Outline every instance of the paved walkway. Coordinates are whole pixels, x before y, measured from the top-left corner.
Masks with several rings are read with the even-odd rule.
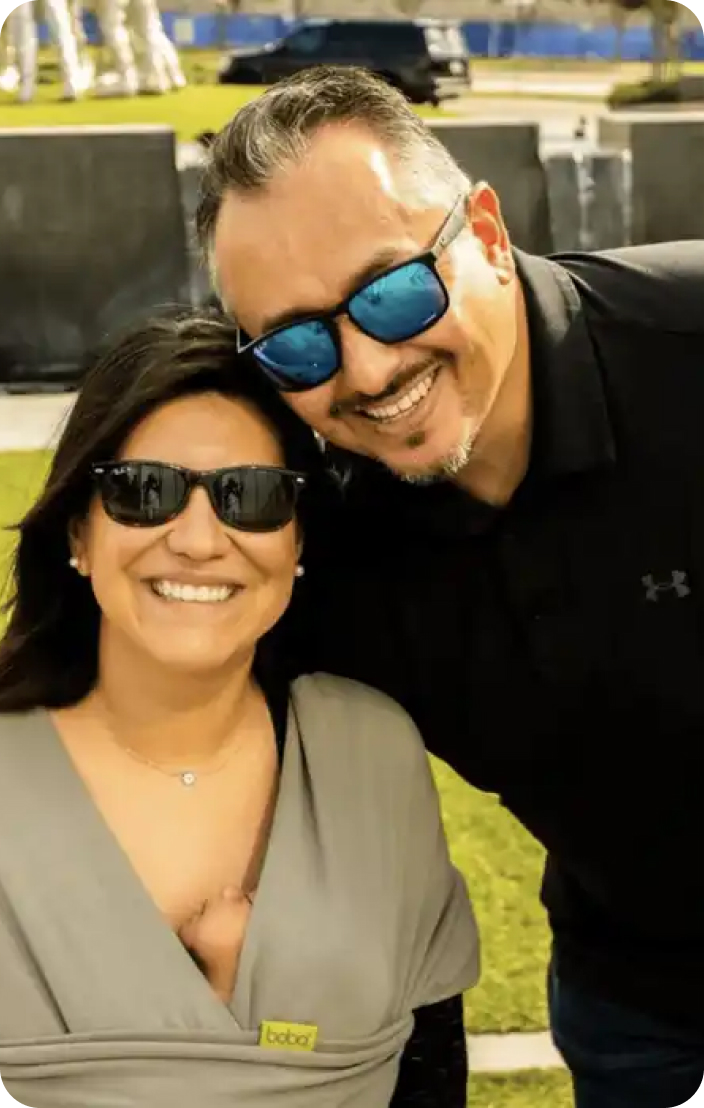
[[[517,69],[513,72],[505,70],[498,74],[477,73],[472,80],[472,90],[476,95],[489,94],[500,94],[526,96],[554,96],[578,100],[583,98],[603,101],[615,83],[614,77],[610,74],[601,74],[584,77],[577,75],[538,73],[532,73]]]
[[[467,1037],[470,1067],[471,1071],[477,1073],[502,1073],[536,1069],[550,1069],[563,1068],[563,1061],[553,1044],[549,1032],[541,1033],[524,1033],[471,1035]]]
[[[16,451],[44,449],[54,444],[74,400],[74,395],[66,393],[59,394],[11,395],[0,393],[0,451]]]

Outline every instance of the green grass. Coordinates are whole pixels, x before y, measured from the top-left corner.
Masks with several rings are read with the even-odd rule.
[[[234,86],[218,86],[215,82],[221,51],[181,50],[184,68],[190,83],[187,89],[158,97],[144,96],[127,99],[110,99],[91,97],[77,103],[62,103],[60,97],[62,92],[55,52],[49,48],[40,53],[40,80],[35,103],[19,106],[11,94],[0,93],[0,128],[99,125],[159,124],[171,127],[180,141],[188,141],[204,130],[219,130],[240,107],[262,93],[262,87]],[[476,74],[516,75],[528,74],[589,76],[608,73],[616,80],[640,79],[649,73],[649,66],[638,63],[617,63],[589,60],[515,58],[511,59],[473,59]],[[591,96],[557,92],[538,95],[528,87],[511,94],[516,99],[594,100]],[[425,117],[443,116],[443,110],[424,106],[416,110]],[[687,63],[682,70],[688,73],[704,73],[704,63]],[[498,96],[503,100],[507,94],[483,92],[472,94],[477,101]],[[101,59],[99,50],[94,52],[99,65]]]
[[[649,72],[651,68],[650,63],[639,61],[623,61],[595,58],[583,59],[519,57],[494,59],[474,58],[472,64],[476,72],[484,74],[511,72],[558,74],[567,74],[582,76],[609,74],[616,70],[626,75],[632,73]],[[704,72],[704,61],[687,61],[683,63],[683,72],[695,74]]]
[[[0,93],[0,128],[75,126],[95,125],[102,126],[156,124],[172,127],[180,141],[190,141],[205,130],[217,131],[247,102],[262,93],[261,87],[237,86],[197,85],[157,97],[143,96],[124,99],[89,98],[73,104],[59,101],[60,89],[56,85],[40,87],[38,100],[26,106],[14,103],[11,96]],[[442,116],[440,109],[425,107],[417,109],[425,117]]]
[[[0,128],[61,126],[158,124],[172,127],[180,141],[189,141],[205,130],[219,130],[243,105],[263,92],[262,86],[221,86],[214,83],[220,53],[216,51],[183,51],[184,69],[191,84],[187,88],[161,96],[141,96],[130,98],[111,98],[90,97],[75,103],[61,102],[62,89],[55,57],[51,50],[42,51],[40,66],[40,81],[35,102],[24,105],[16,103],[13,95],[0,92]],[[431,117],[445,114],[441,110],[424,106],[417,109],[422,116]]]
[[[45,473],[49,455],[43,452],[0,453],[0,607],[6,594],[9,565],[9,558],[14,542],[14,536],[5,530],[16,523],[35,497]],[[0,610],[0,634],[2,633],[3,617]]]
[[[443,805],[443,813],[453,860],[467,879],[477,914],[482,940],[482,974],[479,986],[467,994],[465,1004],[467,1028],[475,1032],[497,1032],[543,1030],[547,1025],[544,984],[549,947],[548,931],[538,894],[542,872],[543,851],[494,797],[471,788],[444,764],[434,760],[434,767]]]
[[[189,141],[205,130],[219,130],[237,111],[241,106],[262,90],[242,86],[197,85],[158,97],[138,97],[123,99],[87,99],[72,104],[59,101],[60,90],[56,85],[41,86],[38,100],[31,104],[23,105],[14,103],[9,95],[0,94],[0,128],[61,126],[158,124],[172,127],[180,141]]]
[[[566,1073],[559,1071],[554,1072],[526,1071],[525,1073],[507,1076],[471,1076],[469,1087],[468,1108],[573,1108],[573,1100],[570,1080]]]
[[[454,862],[467,878],[479,920],[483,944],[483,968],[481,984],[466,996],[467,1028],[473,1032],[543,1030],[547,1025],[544,995],[544,979],[548,948],[548,934],[538,896],[543,852],[494,797],[483,794],[467,786],[444,763],[433,762],[443,804],[443,812]],[[0,528],[16,522],[35,497],[46,470],[48,453],[19,452],[0,454]],[[0,597],[14,537],[0,530]],[[496,1100],[496,1105],[514,1105],[514,1100]],[[528,1102],[515,1100],[517,1106]]]

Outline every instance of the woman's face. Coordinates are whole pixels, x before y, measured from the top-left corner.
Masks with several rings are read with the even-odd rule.
[[[168,523],[150,528],[120,525],[108,516],[98,495],[93,498],[86,518],[74,531],[71,546],[79,571],[88,577],[101,612],[101,652],[104,657],[156,664],[182,673],[210,675],[248,661],[258,640],[279,620],[290,600],[298,552],[295,522],[268,533],[246,533],[227,526],[217,518],[204,487],[194,488],[182,513]],[[208,470],[245,465],[285,466],[281,448],[261,414],[244,402],[209,393],[171,401],[145,418],[126,441],[118,460],[138,459],[167,463],[194,470]]]

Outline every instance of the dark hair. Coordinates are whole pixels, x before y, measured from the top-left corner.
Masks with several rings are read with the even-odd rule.
[[[22,711],[39,707],[56,708],[71,705],[85,697],[96,682],[100,612],[89,582],[70,568],[69,527],[72,522],[85,516],[93,493],[90,464],[117,456],[133,429],[151,412],[172,399],[212,391],[250,402],[264,415],[281,445],[287,466],[308,473],[312,493],[323,472],[322,454],[311,431],[295,416],[252,363],[237,354],[234,329],[222,316],[183,313],[153,319],[113,341],[89,370],[61,436],[42,493],[17,527],[19,538],[12,565],[11,595],[5,609],[11,613],[5,635],[0,642],[0,711]],[[308,493],[300,500],[298,516],[304,531],[306,507],[312,500]]]
[[[208,261],[215,226],[225,194],[230,191],[249,193],[264,189],[279,168],[301,159],[315,135],[325,126],[333,124],[365,126],[394,155],[400,166],[408,171],[408,188],[428,199],[450,204],[468,180],[447,148],[417,114],[402,93],[380,77],[359,66],[325,65],[309,67],[279,82],[243,107],[210,143],[195,221],[197,237]]]

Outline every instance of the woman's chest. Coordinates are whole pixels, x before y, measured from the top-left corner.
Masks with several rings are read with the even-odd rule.
[[[193,786],[184,786],[178,778],[161,775],[135,774],[129,782],[104,774],[98,766],[86,774],[86,781],[100,814],[143,886],[175,932],[210,900],[220,895],[225,888],[233,886],[247,893],[257,886],[276,797],[277,773],[275,753],[261,755],[243,774],[240,767],[213,777],[200,777]]]

